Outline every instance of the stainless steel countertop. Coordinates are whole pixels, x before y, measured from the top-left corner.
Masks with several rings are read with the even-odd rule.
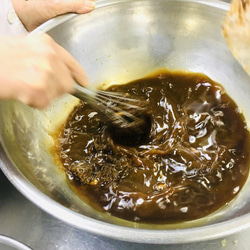
[[[147,250],[152,249],[186,250],[190,249],[195,250],[216,250],[218,249],[229,250],[233,249],[246,250],[250,249],[250,243],[249,239],[250,235],[250,229],[244,230],[236,234],[230,236],[209,241],[189,244],[173,245],[159,245],[139,244],[119,241],[98,236],[75,228],[57,219],[46,213],[32,203],[19,193],[7,179],[0,170],[0,235],[5,235],[24,243],[31,248],[35,250],[43,250],[47,249],[52,250],[56,249],[63,250],[72,249],[76,250],[107,249],[111,250],[116,249],[122,250],[125,249]],[[1,243],[1,237],[0,239],[0,250],[7,250],[14,249]],[[230,0],[226,0],[226,2],[230,2]]]

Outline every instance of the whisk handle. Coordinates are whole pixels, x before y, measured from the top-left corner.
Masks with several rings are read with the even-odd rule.
[[[82,100],[88,102],[86,103],[94,102],[95,96],[96,98],[96,94],[95,92],[80,85],[76,83],[75,84],[75,90],[73,94],[76,97]]]

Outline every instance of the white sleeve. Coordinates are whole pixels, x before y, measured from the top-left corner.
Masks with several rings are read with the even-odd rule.
[[[0,36],[7,36],[18,35],[27,33],[27,31],[20,20],[19,19],[15,12],[11,2],[11,0],[1,0],[0,13]]]

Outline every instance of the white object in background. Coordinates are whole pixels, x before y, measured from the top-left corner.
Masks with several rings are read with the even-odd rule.
[[[18,17],[15,12],[11,2],[10,0],[1,0],[0,13],[0,36],[18,35],[21,34],[27,33],[27,31]]]

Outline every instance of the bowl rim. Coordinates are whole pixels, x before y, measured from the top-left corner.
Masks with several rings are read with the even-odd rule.
[[[55,27],[65,22],[70,20],[75,17],[79,15],[79,14],[72,13],[68,13],[56,17],[49,20],[42,24],[34,30],[30,32],[30,35],[34,34],[45,33],[49,31]],[[188,2],[197,3],[217,8],[222,9],[228,11],[230,8],[230,4],[225,2],[222,0],[164,0],[162,1],[171,2]],[[137,1],[138,2],[149,1],[147,0],[97,0],[95,9],[98,9],[107,6],[115,4],[118,4]]]
[[[79,229],[102,236],[124,241],[131,242],[157,244],[178,244],[204,241],[224,237],[235,233],[250,227],[250,215],[248,214],[223,222],[219,222],[212,225],[205,225],[192,228],[174,229],[159,230],[131,228],[112,224],[93,219],[73,211],[65,207],[47,196],[31,184],[15,166],[9,158],[3,145],[0,138],[0,168],[8,179],[18,190],[21,193],[34,204],[52,216],[68,224]],[[47,32],[57,26],[79,15],[71,13],[56,17],[46,22],[34,30],[30,35]],[[212,6],[213,7],[228,11],[230,7],[230,4],[219,0],[163,0],[167,2],[189,2]],[[96,4],[96,9],[113,4],[134,1],[146,1],[144,0],[99,0]],[[51,211],[57,211],[55,213]]]

